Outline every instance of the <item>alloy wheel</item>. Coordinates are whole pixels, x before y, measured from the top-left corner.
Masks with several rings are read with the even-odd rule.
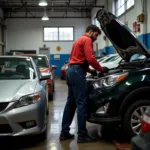
[[[148,106],[141,106],[139,107],[133,111],[132,115],[131,116],[130,122],[131,126],[132,129],[135,134],[139,134],[141,126],[141,123],[142,117],[145,111]]]

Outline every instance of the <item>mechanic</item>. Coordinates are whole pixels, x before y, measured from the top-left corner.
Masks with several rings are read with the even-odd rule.
[[[106,56],[106,53],[104,52],[102,52],[102,57]]]
[[[74,135],[70,134],[69,131],[70,129],[69,127],[71,124],[77,107],[77,111],[78,131],[78,137],[77,141],[78,143],[82,143],[95,142],[95,139],[94,139],[88,135],[88,132],[86,128],[86,104],[87,94],[86,75],[87,71],[96,76],[97,74],[96,70],[102,72],[108,72],[108,69],[100,66],[95,57],[93,49],[93,43],[101,33],[100,29],[97,26],[93,25],[89,25],[86,29],[86,33],[80,37],[80,38],[75,41],[72,47],[71,55],[70,56],[69,67],[67,71],[67,75],[66,79],[68,88],[68,96],[66,105],[64,110],[62,122],[62,130],[60,136],[60,140],[65,140],[74,138]],[[89,65],[91,65],[95,70],[91,70],[89,69]]]

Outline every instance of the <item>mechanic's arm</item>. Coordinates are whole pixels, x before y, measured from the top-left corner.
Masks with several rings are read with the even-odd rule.
[[[84,44],[84,48],[85,56],[88,62],[94,69],[98,71],[103,72],[103,67],[101,67],[97,60],[96,60],[93,49],[93,44],[91,39],[87,40],[86,41]],[[90,68],[89,67],[88,72],[90,72]]]

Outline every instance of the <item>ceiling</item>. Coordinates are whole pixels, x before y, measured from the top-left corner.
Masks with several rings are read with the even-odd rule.
[[[103,6],[97,5],[96,5],[98,0],[47,0],[48,4],[48,6],[46,6],[46,11],[52,12],[50,13],[53,14],[60,14],[56,16],[52,14],[51,18],[90,18],[91,16],[91,9],[94,8],[103,8]],[[39,1],[40,0],[0,0],[0,7],[3,9],[5,18],[38,18],[42,16],[39,16],[40,12],[43,12],[44,8],[38,5]],[[68,15],[71,13],[78,13],[78,16],[72,16]],[[25,15],[20,16],[19,13],[23,13]]]

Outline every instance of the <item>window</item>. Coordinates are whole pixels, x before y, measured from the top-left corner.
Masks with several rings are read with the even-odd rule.
[[[73,27],[44,27],[44,41],[72,41],[74,40],[73,36],[74,37]]]
[[[134,0],[116,0],[116,15],[119,16],[124,13],[124,12],[130,8],[134,5]]]
[[[69,40],[73,41],[73,28],[71,27],[64,27],[62,28],[63,27],[59,28],[59,40],[62,41],[71,41]]]
[[[128,9],[134,5],[134,0],[127,0],[127,9]]]
[[[55,28],[52,27],[48,28],[44,28],[44,41],[58,41],[58,28]]]

